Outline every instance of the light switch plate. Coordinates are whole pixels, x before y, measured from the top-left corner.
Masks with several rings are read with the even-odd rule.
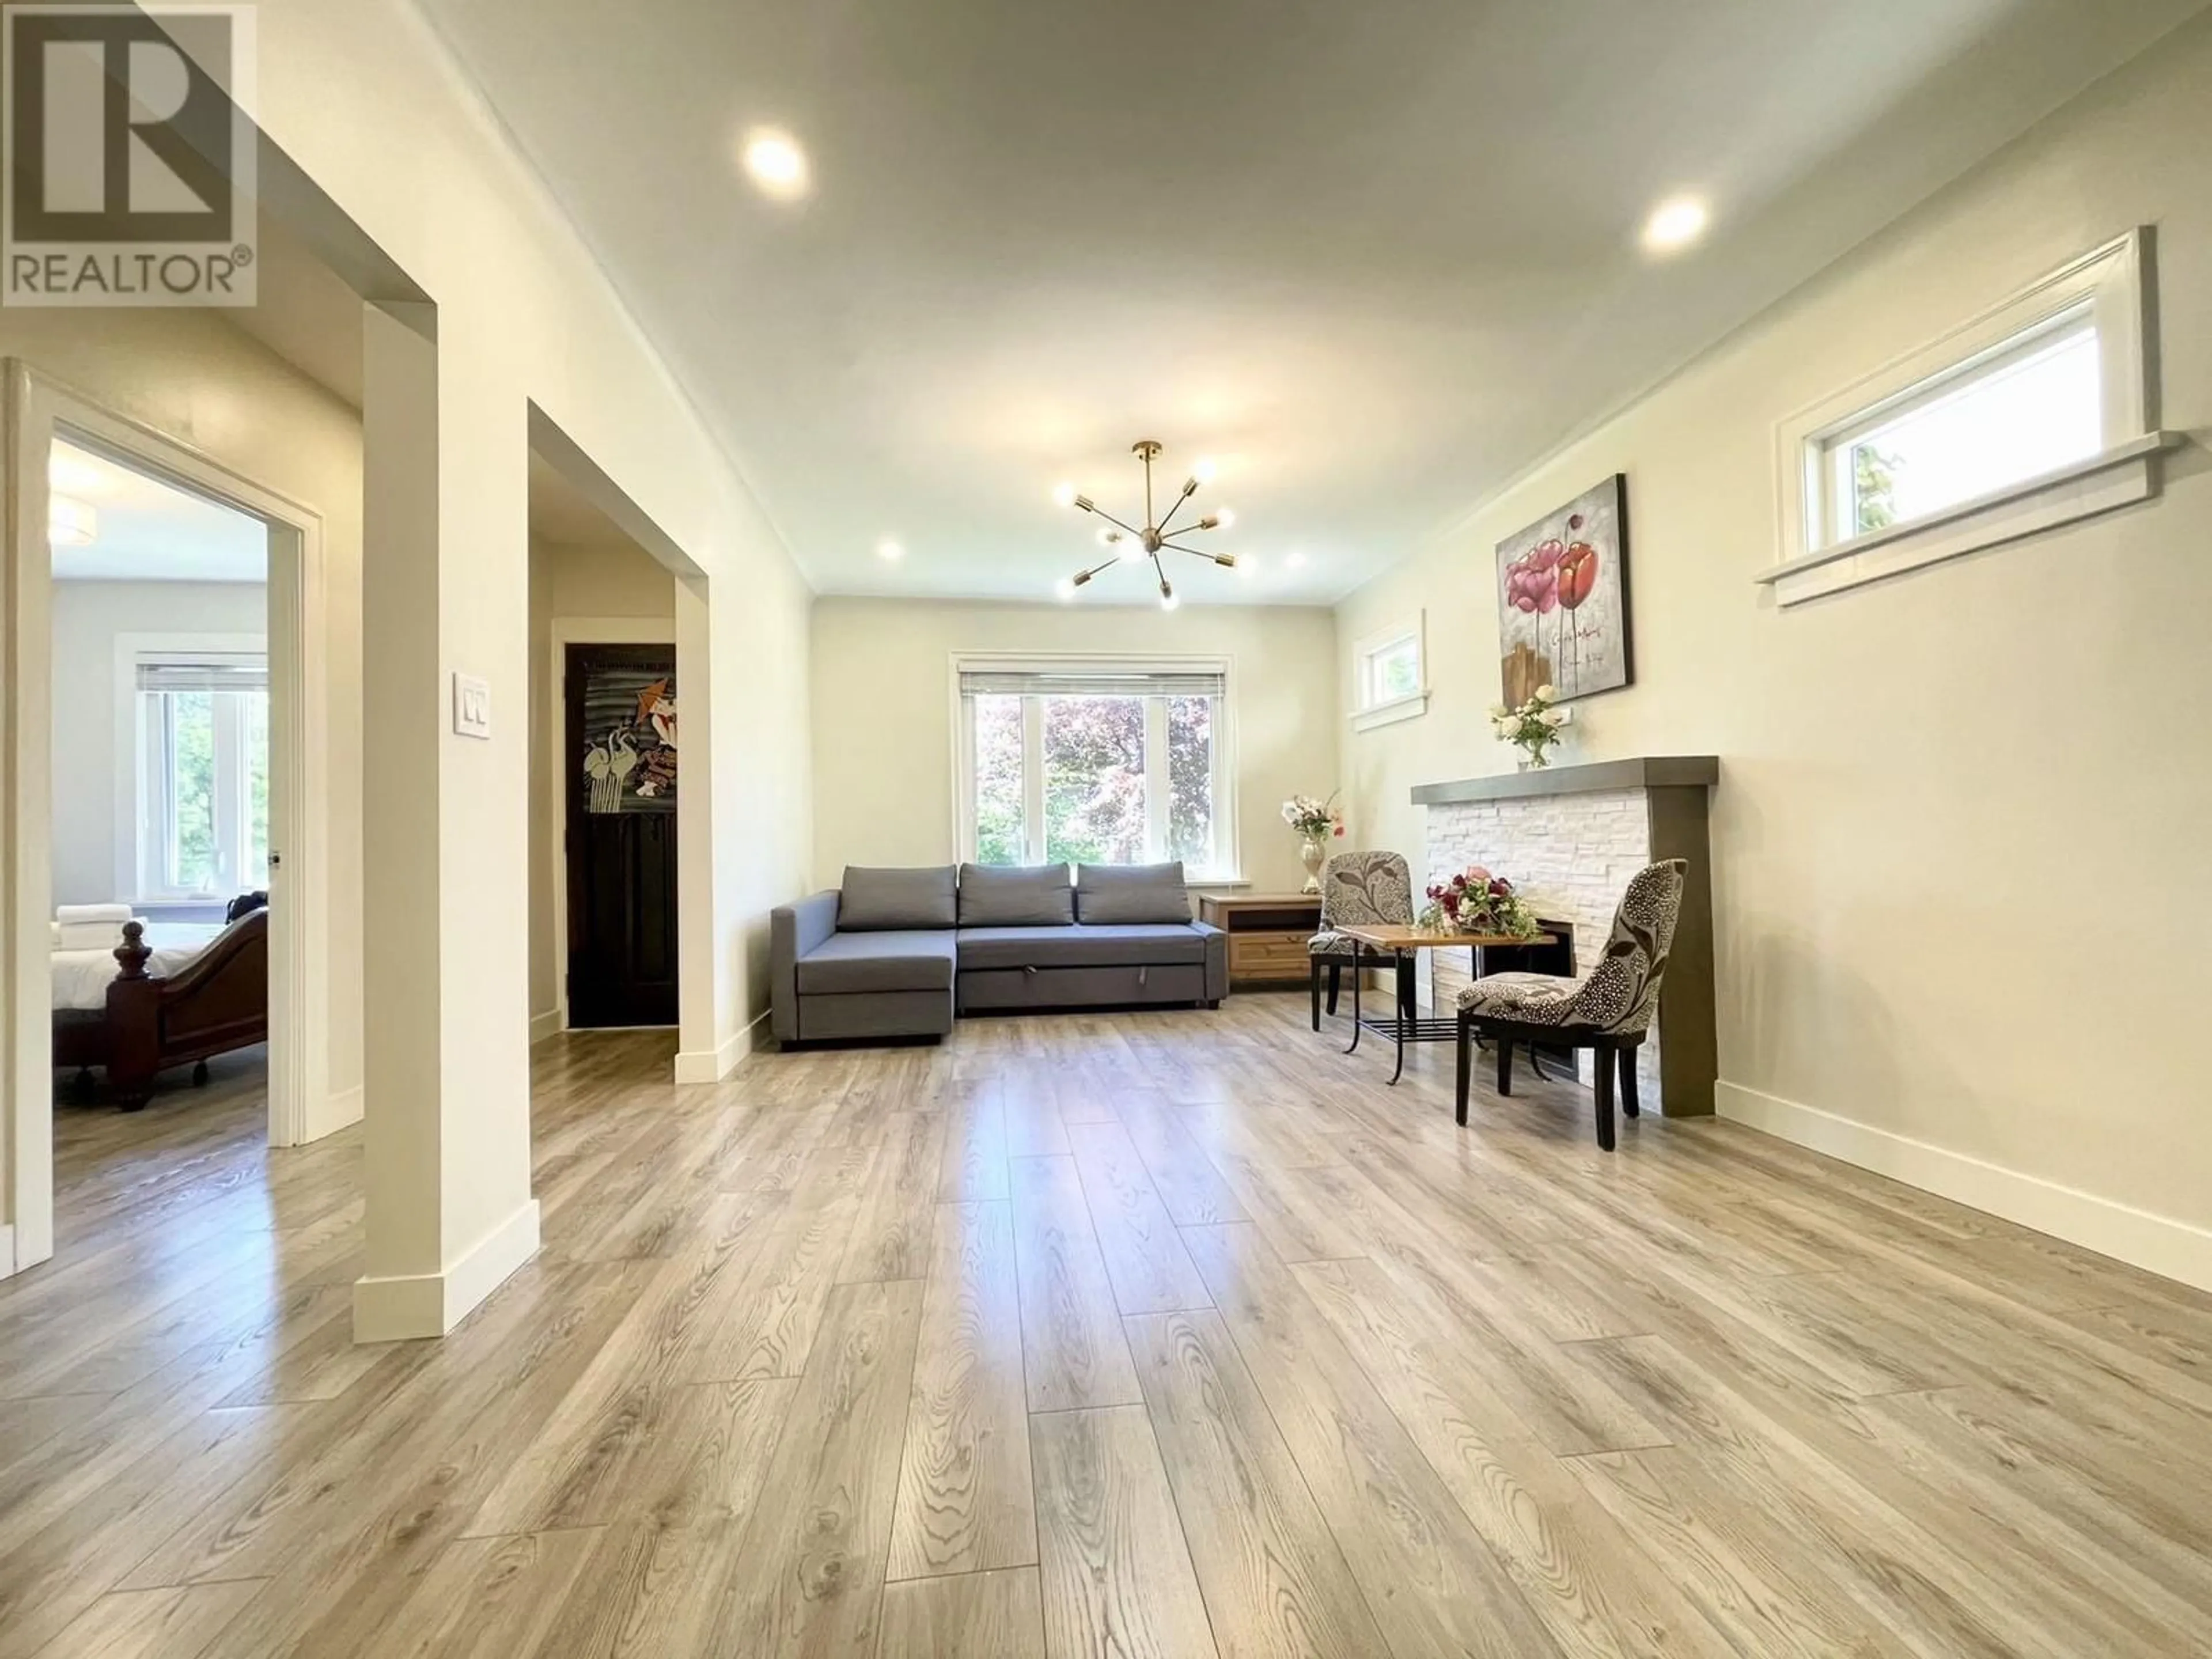
[[[453,728],[458,735],[487,740],[490,738],[489,687],[485,679],[456,672],[453,677]]]

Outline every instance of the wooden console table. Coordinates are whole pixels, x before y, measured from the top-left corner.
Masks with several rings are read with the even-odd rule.
[[[1229,970],[1232,986],[1304,986],[1309,977],[1309,941],[1320,928],[1321,901],[1317,895],[1263,896],[1200,894],[1198,919],[1220,929],[1228,936]]]

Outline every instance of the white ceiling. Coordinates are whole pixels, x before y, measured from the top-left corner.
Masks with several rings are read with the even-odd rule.
[[[52,494],[88,506],[95,515],[96,536],[88,544],[52,546],[52,570],[56,580],[105,580],[264,583],[267,575],[267,529],[262,521],[59,440],[54,444],[49,485]]]
[[[1089,525],[1048,501],[1064,478],[1130,518],[1140,481],[1128,443],[1156,435],[1171,467],[1211,454],[1249,574],[1188,564],[1177,585],[1192,601],[1329,601],[1451,523],[1568,435],[1638,392],[2204,3],[2197,0],[1126,0],[1114,5],[1015,0],[767,3],[767,0],[422,0],[580,228],[823,592],[1038,598],[1095,553]],[[814,193],[796,205],[763,199],[735,165],[740,135],[762,122],[785,126],[809,151]],[[1715,231],[1697,250],[1662,264],[1639,251],[1635,232],[1657,199],[1684,190],[1711,198]],[[1086,592],[1110,601],[1149,596],[1137,573],[1115,571]],[[874,556],[887,536],[908,550],[896,565]]]

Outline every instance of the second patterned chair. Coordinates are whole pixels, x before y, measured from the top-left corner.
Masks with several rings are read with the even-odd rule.
[[[1389,851],[1353,851],[1331,855],[1322,870],[1321,930],[1310,941],[1313,1030],[1321,1030],[1323,974],[1327,974],[1327,1012],[1335,1014],[1344,969],[1358,969],[1364,959],[1356,942],[1337,930],[1343,926],[1412,926],[1414,921],[1409,868],[1403,856]],[[1401,957],[1398,964],[1400,1011],[1402,1015],[1413,995],[1413,958]]]
[[[1682,901],[1687,861],[1675,859],[1649,865],[1631,879],[1618,908],[1604,953],[1589,973],[1579,979],[1524,973],[1501,973],[1477,980],[1460,994],[1457,1027],[1456,1121],[1467,1123],[1473,1047],[1478,1034],[1498,1042],[1498,1093],[1510,1095],[1513,1045],[1517,1042],[1595,1050],[1594,1091],[1598,1145],[1607,1152],[1614,1150],[1614,1084],[1617,1072],[1623,1111],[1631,1118],[1640,1115],[1636,1085],[1636,1049],[1644,1042],[1656,1012]]]

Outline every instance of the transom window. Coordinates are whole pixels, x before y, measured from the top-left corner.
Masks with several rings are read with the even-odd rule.
[[[148,653],[140,654],[136,669],[142,784],[139,834],[141,896],[151,898],[228,896],[267,886],[269,842],[269,693],[265,656],[240,653]]]
[[[2008,299],[1778,424],[1783,484],[1780,561],[1759,577],[1787,607],[2141,501],[2157,491],[2156,455],[2180,437],[2157,428],[2149,238],[2132,232],[2088,252]]]
[[[1361,730],[1424,714],[1428,702],[1425,657],[1425,617],[1419,614],[1362,638],[1354,647],[1354,723]]]
[[[1192,879],[1225,879],[1235,874],[1229,822],[1225,665],[1097,665],[1079,663],[963,664],[957,671],[963,732],[959,767],[963,856],[982,864],[1181,862]]]
[[[2093,455],[2104,447],[2099,336],[2092,308],[2084,303],[1888,403],[1823,440],[1832,539],[1841,540],[1919,520],[1965,501]]]

